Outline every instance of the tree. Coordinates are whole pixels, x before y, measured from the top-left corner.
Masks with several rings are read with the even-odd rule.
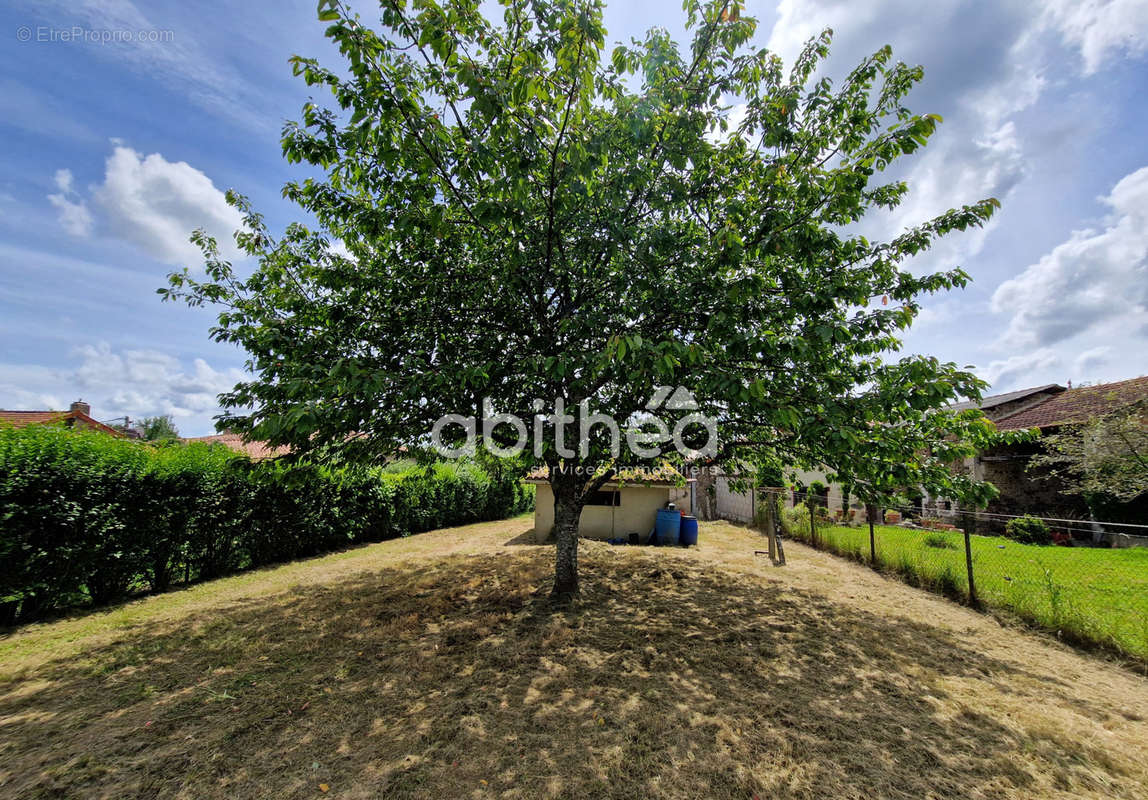
[[[202,231],[192,236],[204,252],[207,278],[172,274],[166,297],[222,306],[213,337],[246,347],[252,377],[220,397],[228,412],[219,424],[312,458],[364,458],[423,443],[436,421],[448,414],[483,416],[487,409],[527,419],[526,448],[548,471],[555,494],[556,594],[577,591],[577,527],[583,503],[624,465],[652,464],[656,456],[614,454],[606,426],[598,426],[572,456],[554,442],[561,419],[540,413],[533,399],[562,399],[579,425],[599,412],[652,437],[662,437],[646,406],[657,387],[689,386],[703,415],[718,421],[721,460],[758,448],[790,463],[830,464],[842,477],[870,459],[959,491],[980,491],[972,482],[932,468],[929,437],[939,426],[960,440],[984,421],[934,410],[959,396],[978,397],[984,384],[969,371],[922,356],[889,359],[918,310],[919,296],[966,285],[961,269],[915,275],[901,265],[947,233],[982,225],[999,205],[993,198],[956,208],[880,243],[854,230],[866,213],[898,206],[909,189],[901,180],[877,180],[892,162],[925,146],[941,118],[914,114],[901,104],[923,70],[894,61],[887,46],[864,60],[837,86],[817,73],[829,51],[830,31],[810,41],[788,72],[775,54],[750,46],[756,25],[733,0],[684,3],[691,44],[683,50],[662,28],[607,51],[601,1],[505,0],[501,23],[485,19],[474,0],[382,0],[379,32],[366,26],[338,0],[321,0],[318,14],[346,61],[338,71],[295,56],[294,73],[333,96],[332,107],[309,101],[282,137],[286,160],[316,166],[323,174],[287,184],[283,192],[319,225],[292,224],[277,238],[242,195],[228,194],[246,220],[236,242],[259,266],[244,278]],[[511,425],[499,425],[478,438],[498,446],[516,438]],[[681,436],[694,447],[710,440],[693,424]],[[667,427],[688,415],[670,411]]]
[[[1030,460],[1028,469],[1037,471],[1044,477],[1061,481],[1064,493],[1082,494],[1089,498],[1127,503],[1148,492],[1148,412],[1141,403],[1099,415],[1085,423],[1066,426],[1056,433],[1044,436],[1040,440],[1043,450]]]
[[[179,439],[179,432],[171,415],[145,417],[139,424],[138,428],[142,434],[142,438],[147,441],[167,441]]]

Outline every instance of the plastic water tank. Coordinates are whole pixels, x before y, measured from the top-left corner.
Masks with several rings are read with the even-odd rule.
[[[655,523],[655,543],[660,546],[669,545],[677,545],[679,541],[682,517],[678,510],[662,508],[658,510]]]
[[[698,541],[698,521],[696,517],[690,516],[681,516],[679,544],[683,546],[687,546],[696,545]]]

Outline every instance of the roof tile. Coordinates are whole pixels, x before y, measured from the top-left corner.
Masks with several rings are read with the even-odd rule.
[[[1033,428],[1047,428],[1065,424],[1078,423],[1138,402],[1148,400],[1148,376],[1142,376],[1134,379],[1066,390],[1044,402],[999,419],[996,423],[999,430],[1021,430]]]
[[[213,444],[221,444],[238,453],[244,454],[253,460],[261,460],[283,456],[291,451],[286,447],[273,448],[264,442],[245,442],[241,435],[233,433],[186,438],[182,441],[189,442],[199,442]]]

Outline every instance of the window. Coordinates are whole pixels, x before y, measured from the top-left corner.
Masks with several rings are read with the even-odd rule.
[[[604,491],[600,490],[592,494],[585,503],[589,506],[620,506],[620,491]]]

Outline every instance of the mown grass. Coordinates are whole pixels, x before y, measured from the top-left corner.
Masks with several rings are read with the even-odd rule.
[[[570,605],[553,605],[547,597],[554,553],[516,523],[491,523],[413,537],[220,581],[185,593],[140,600],[128,621],[111,613],[29,627],[0,644],[0,796],[26,798],[537,797],[791,798],[1143,798],[1144,705],[1139,689],[1118,700],[1042,671],[1027,660],[1033,642],[1018,634],[1016,655],[994,656],[933,621],[861,610],[802,587],[817,563],[762,576],[726,565],[742,557],[756,570],[755,534],[727,526],[704,527],[705,547],[688,551],[582,545],[583,594]]]
[[[1106,647],[1141,661],[1148,661],[1148,549],[1118,549],[1024,545],[1002,537],[972,536],[971,543],[977,599],[987,607],[1006,610],[1035,625],[1052,630],[1070,641]],[[878,525],[875,530],[877,568],[895,572],[913,585],[926,587],[961,600],[967,597],[968,585],[963,533],[955,532],[933,532]],[[818,527],[818,546],[868,564],[871,560],[868,527]]]

